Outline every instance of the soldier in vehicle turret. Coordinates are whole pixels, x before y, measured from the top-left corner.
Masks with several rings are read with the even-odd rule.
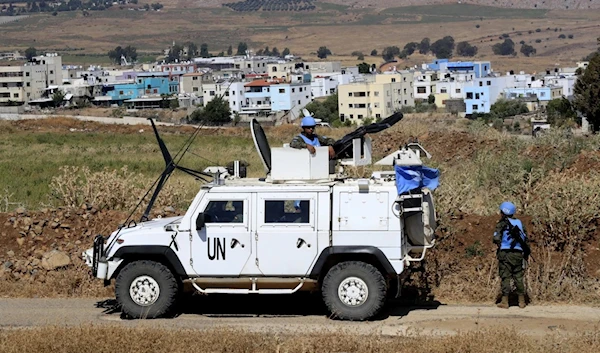
[[[329,158],[332,159],[335,155],[333,147],[332,147],[336,140],[324,136],[320,136],[315,133],[316,123],[315,119],[311,116],[307,116],[302,119],[301,124],[302,132],[298,135],[294,137],[290,143],[290,147],[298,149],[307,148],[311,154],[317,153],[315,147],[325,146],[329,146]]]

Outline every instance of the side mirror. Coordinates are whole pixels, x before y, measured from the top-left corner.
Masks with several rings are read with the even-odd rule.
[[[205,227],[205,217],[204,213],[200,213],[197,218],[196,221],[196,230],[200,230]]]

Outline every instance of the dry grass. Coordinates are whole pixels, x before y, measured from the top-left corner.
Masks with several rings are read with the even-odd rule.
[[[309,60],[317,60],[316,49],[324,44],[335,54],[329,59],[340,60],[349,66],[359,63],[350,53],[360,51],[368,55],[373,48],[382,51],[384,47],[394,45],[402,47],[406,43],[428,37],[433,41],[449,34],[458,41],[468,41],[480,48],[476,60],[493,60],[495,69],[501,71],[516,70],[539,71],[559,65],[572,65],[595,49],[599,16],[597,11],[552,11],[545,17],[517,18],[522,16],[484,17],[472,13],[461,16],[427,15],[427,12],[435,12],[437,7],[410,15],[408,20],[375,8],[353,9],[349,11],[328,10],[306,13],[236,13],[220,8],[213,9],[197,8],[195,4],[179,2],[159,12],[143,12],[120,10],[116,7],[107,11],[94,12],[92,17],[84,17],[78,13],[60,13],[56,16],[36,15],[21,21],[3,25],[3,44],[6,49],[23,49],[26,43],[34,43],[38,49],[63,48],[85,48],[80,52],[104,54],[118,45],[135,45],[139,51],[160,52],[175,40],[182,42],[193,39],[196,43],[208,43],[210,51],[214,53],[224,50],[230,45],[236,46],[239,41],[247,41],[254,50],[265,47],[290,48],[293,53]],[[491,48],[505,32],[510,35],[520,49],[519,41],[523,40],[537,49],[537,57],[501,57],[493,55]],[[431,56],[412,55],[408,60],[398,62],[401,68],[432,60]],[[560,33],[575,35],[573,39],[558,39]],[[379,56],[372,62],[383,63]],[[554,32],[554,28],[561,28],[561,32]],[[367,61],[372,61],[372,57],[366,56]],[[203,23],[202,29],[197,23]],[[37,43],[44,43],[42,48]],[[539,28],[543,31],[535,32]]]
[[[0,331],[0,351],[7,353],[34,352],[93,352],[97,353],[118,351],[123,353],[132,352],[140,353],[149,352],[278,352],[370,352],[375,353],[412,352],[416,349],[420,352],[502,352],[543,353],[566,352],[588,353],[597,352],[600,348],[600,335],[598,331],[581,333],[574,336],[555,334],[538,339],[521,334],[513,329],[473,331],[446,337],[428,337],[416,334],[408,336],[394,337],[375,334],[363,335],[349,333],[335,333],[311,332],[293,336],[275,332],[255,333],[247,331],[216,329],[205,331],[181,330],[166,330],[147,328],[137,328],[108,326],[84,326],[76,328],[62,327],[49,327]]]

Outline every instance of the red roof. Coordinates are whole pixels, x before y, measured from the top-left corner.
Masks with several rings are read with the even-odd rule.
[[[272,83],[265,80],[254,80],[256,81],[252,81],[244,85],[244,87],[261,87],[270,86]]]

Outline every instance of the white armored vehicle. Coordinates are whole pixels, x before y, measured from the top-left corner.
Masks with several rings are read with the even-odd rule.
[[[285,146],[270,148],[263,130],[256,121],[251,122],[254,141],[265,167],[266,178],[254,179],[244,178],[243,166],[236,162],[234,168],[208,168],[214,180],[202,186],[184,216],[148,220],[150,209],[161,186],[175,168],[197,176],[206,175],[176,165],[154,127],[167,166],[141,222],[123,226],[106,238],[97,235],[93,247],[83,254],[94,275],[108,283],[115,278],[116,298],[124,313],[135,318],[154,318],[169,314],[185,284],[201,293],[290,294],[299,291],[320,291],[327,307],[335,317],[348,320],[366,320],[377,314],[390,296],[399,296],[401,283],[410,262],[423,260],[427,249],[434,245],[435,213],[431,192],[437,185],[437,171],[422,167],[421,155],[430,155],[416,143],[407,145],[376,163],[391,166],[390,171],[376,171],[370,178],[354,179],[346,177],[342,169],[351,166],[363,166],[371,163],[371,140],[367,133],[383,130],[401,119],[399,112],[380,123],[361,128],[335,143],[336,159],[330,162],[327,147],[317,147],[315,154]]]

